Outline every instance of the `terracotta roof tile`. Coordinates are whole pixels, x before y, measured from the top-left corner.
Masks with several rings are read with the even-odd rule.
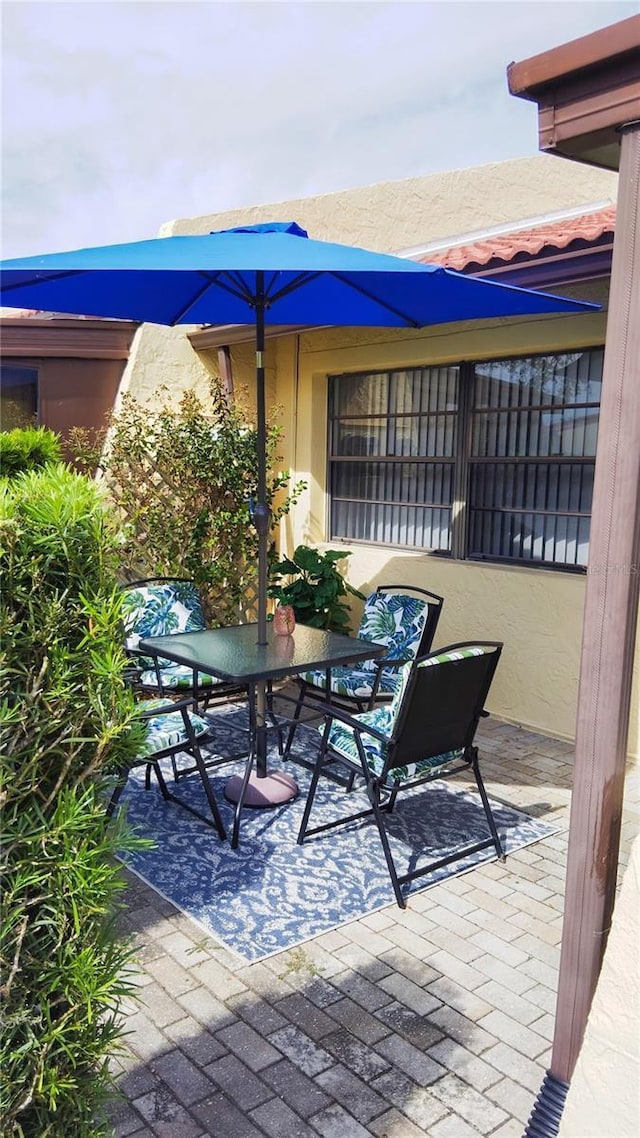
[[[508,233],[485,237],[464,245],[458,245],[421,255],[416,259],[423,263],[440,264],[459,271],[474,266],[484,266],[494,260],[509,262],[519,255],[524,254],[534,257],[546,248],[556,251],[566,249],[576,241],[594,242],[607,233],[614,233],[616,206],[611,206],[575,217],[518,230],[514,229]]]

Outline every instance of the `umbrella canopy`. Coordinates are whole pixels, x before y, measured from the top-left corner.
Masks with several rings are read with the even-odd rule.
[[[272,223],[196,236],[175,236],[0,262],[3,305],[165,324],[254,324],[258,307],[263,305],[266,324],[413,327],[479,318],[576,311],[596,306],[498,283],[468,277],[453,270],[339,244],[313,240],[296,223]]]
[[[310,239],[305,231],[293,223],[272,223],[191,236],[175,236],[0,262],[0,301],[3,305],[163,324],[254,324],[256,329],[258,460],[257,504],[252,514],[259,536],[258,625],[260,643],[266,641],[267,559],[269,516],[266,500],[264,359],[264,324],[330,326],[416,327],[481,318],[576,312],[600,308],[595,305],[465,276],[455,271],[344,245]]]

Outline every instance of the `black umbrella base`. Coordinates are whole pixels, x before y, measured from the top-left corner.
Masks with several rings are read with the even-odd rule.
[[[279,770],[261,776],[254,771],[250,774],[243,801],[243,807],[262,808],[268,808],[278,806],[294,799],[299,791],[298,785],[293,777]],[[240,797],[244,779],[240,776],[233,775],[227,782],[224,791],[225,798],[230,802],[237,803]]]

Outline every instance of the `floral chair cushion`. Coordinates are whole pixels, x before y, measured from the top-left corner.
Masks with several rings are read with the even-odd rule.
[[[205,618],[198,590],[192,582],[178,580],[167,582],[151,582],[147,584],[125,588],[123,592],[123,619],[125,631],[125,646],[132,651],[137,650],[141,638],[171,634],[188,631],[199,631],[206,628]],[[172,667],[170,661],[158,660],[160,668]],[[149,668],[153,668],[153,660],[142,657]]]
[[[143,745],[137,756],[138,761],[148,758],[161,751],[177,746],[182,743],[187,745],[188,739],[182,714],[178,711],[159,714],[145,721],[146,735]],[[201,717],[192,712],[186,712],[193,727],[195,735],[199,736],[208,732],[210,725]],[[138,705],[141,711],[148,712],[158,708],[167,708],[166,700],[142,700]]]
[[[367,597],[363,614],[357,634],[359,638],[387,645],[387,654],[391,659],[414,658],[418,650],[428,613],[428,603],[418,598],[400,594],[374,593]],[[360,661],[357,666],[336,666],[331,671],[331,694],[364,701],[370,699],[377,670],[376,661]],[[379,697],[392,695],[401,688],[399,668],[383,669],[377,691]],[[300,678],[312,686],[324,690],[326,686],[326,670],[318,669],[301,674]]]
[[[395,722],[403,701],[404,693],[413,666],[411,661],[400,670],[398,687],[391,703],[359,714],[354,717],[364,725],[373,727],[391,739]],[[415,763],[390,769],[387,776],[387,783],[408,781],[430,773],[434,768],[444,766],[462,757],[463,751],[456,750],[421,760]],[[338,720],[334,720],[329,731],[328,742],[331,748],[359,765],[360,761],[354,729]],[[388,750],[388,744],[364,732],[360,736],[370,770],[378,776],[382,773]],[[436,666],[441,663],[470,656],[483,655],[484,649],[480,647],[471,647],[433,656],[419,663],[418,667]],[[319,727],[321,734],[325,728]]]
[[[167,691],[191,690],[193,683],[193,669],[187,665],[166,662],[165,666],[160,668],[160,680],[162,690]],[[154,667],[142,672],[138,681],[144,688],[159,689],[158,677]],[[202,673],[197,674],[197,683],[199,688],[208,686],[212,687],[225,682],[218,678]]]
[[[362,666],[351,668],[347,666],[336,666],[331,671],[331,682],[330,689],[333,694],[359,700],[368,700],[372,693],[375,674],[370,670],[365,670]],[[378,692],[382,694],[393,694],[398,687],[400,670],[393,670],[389,669],[382,672]],[[321,689],[326,689],[326,671],[319,669],[303,673],[300,678],[307,683]]]
[[[387,655],[392,659],[416,657],[428,613],[428,604],[421,599],[407,595],[381,592],[368,595],[357,636],[366,640],[387,644]],[[375,660],[360,663],[358,669],[375,673],[376,669]],[[392,673],[392,677],[397,678],[397,673]]]

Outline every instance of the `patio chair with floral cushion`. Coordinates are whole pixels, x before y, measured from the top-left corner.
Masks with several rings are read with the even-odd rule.
[[[391,701],[398,690],[403,665],[431,649],[444,601],[442,597],[425,589],[402,585],[381,585],[366,598],[363,614],[356,636],[362,639],[385,644],[388,650],[385,655],[374,660],[359,663],[357,667],[339,666],[327,671],[322,669],[303,673],[296,678],[300,688],[284,750],[285,758],[289,753],[305,700],[330,697],[331,703],[348,711],[370,710],[377,704]]]
[[[213,699],[247,693],[243,687],[197,671],[188,666],[165,659],[141,655],[138,648],[141,638],[203,630],[207,628],[202,602],[196,584],[190,579],[163,577],[153,577],[130,582],[122,587],[122,605],[126,652],[133,664],[131,679],[135,689],[147,695],[169,698],[190,696],[195,709],[206,710]],[[172,755],[172,764],[174,780],[192,772],[195,768],[180,768]]]
[[[473,741],[502,650],[500,642],[468,642],[451,645],[404,665],[392,703],[353,716],[326,703],[322,710],[325,723],[297,841],[301,845],[307,837],[368,816],[374,817],[398,905],[403,909],[406,903],[401,886],[442,866],[493,845],[499,858],[505,857],[480,771],[478,750]],[[488,824],[488,837],[468,842],[468,835],[460,834],[460,843],[445,856],[399,875],[395,866],[385,826],[385,817],[393,811],[398,793],[438,779],[446,778],[465,770],[473,772]],[[333,775],[336,765],[362,776],[370,807],[309,829],[309,820],[320,775]],[[416,800],[429,816],[429,788]],[[415,850],[412,863],[421,855]]]
[[[107,816],[111,817],[125,787],[129,771],[135,767],[145,765],[145,789],[150,790],[152,771],[156,777],[163,799],[175,802],[215,828],[220,838],[225,839],[226,833],[207,771],[211,763],[205,764],[200,745],[208,741],[210,725],[193,711],[193,701],[189,699],[169,702],[165,699],[141,700],[138,705],[138,712],[146,727],[145,736],[139,752],[118,774],[107,808]],[[175,770],[176,756],[180,754],[186,754],[194,760],[194,765],[181,773],[198,773],[211,811],[211,818],[202,814],[182,798],[169,790],[160,763],[163,758],[170,758]],[[218,757],[217,764],[230,760]]]
[[[164,659],[156,659],[142,655],[138,648],[141,638],[204,630],[207,626],[201,599],[193,580],[167,577],[153,577],[132,582],[123,586],[123,617],[125,633],[125,648],[138,670],[137,685],[145,691],[163,696],[192,694],[195,703],[202,704],[204,709],[213,698],[243,691],[241,687],[196,671],[188,666]]]

